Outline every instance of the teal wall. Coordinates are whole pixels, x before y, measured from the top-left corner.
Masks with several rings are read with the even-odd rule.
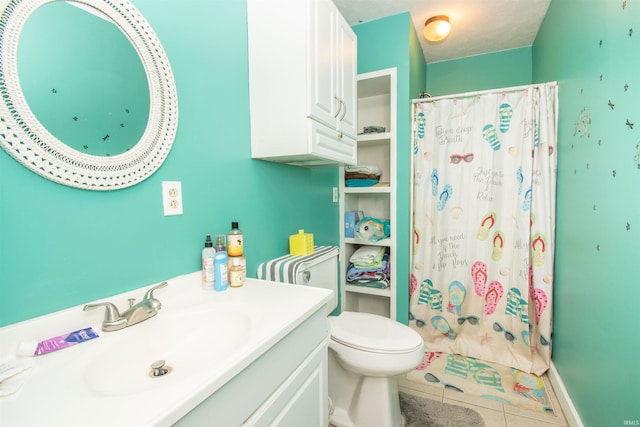
[[[427,91],[435,96],[454,94],[498,88],[524,85],[532,83],[532,56],[531,47],[516,49],[428,64],[427,81]]]
[[[425,86],[425,63],[409,13],[403,13],[386,18],[354,26],[353,28],[358,38],[358,73],[363,73],[396,67],[397,71],[397,176],[397,222],[396,226],[397,242],[396,264],[393,273],[397,284],[396,313],[396,320],[408,324],[410,223],[410,186],[411,120],[411,99],[418,97],[419,93]]]
[[[553,359],[585,426],[615,426],[640,419],[637,358],[640,353],[640,280],[640,109],[638,105],[640,83],[640,3],[631,1],[590,0],[587,7],[582,0],[553,1],[533,47],[533,76],[536,82],[555,80],[559,82],[559,124],[555,291]]]
[[[554,288],[554,312],[553,361],[585,426],[613,426],[639,421],[636,356],[640,353],[640,341],[638,337],[640,289],[638,285],[640,250],[640,112],[637,105],[640,85],[640,3],[591,0],[586,8],[582,0],[552,1],[533,47],[432,64],[427,66],[427,89],[435,95],[447,94],[552,81],[559,82],[559,107],[556,254]]]
[[[91,192],[55,184],[26,169],[0,149],[0,326],[140,287],[198,270],[205,233],[225,233],[233,221],[238,221],[245,235],[248,274],[255,277],[257,264],[288,252],[288,236],[301,228],[313,233],[317,244],[338,244],[338,205],[332,202],[332,187],[337,186],[337,168],[311,170],[250,159],[250,147],[246,3],[223,0],[184,0],[178,3],[170,0],[132,0],[155,30],[163,44],[173,68],[179,96],[179,125],[174,147],[160,170],[137,186],[111,192]],[[182,181],[184,216],[163,217],[161,181]]]

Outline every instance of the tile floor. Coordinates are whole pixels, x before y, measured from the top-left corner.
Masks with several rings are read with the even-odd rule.
[[[442,402],[470,408],[476,411],[483,417],[486,427],[549,427],[568,426],[554,391],[548,378],[545,373],[543,380],[552,401],[552,405],[556,413],[550,414],[535,412],[519,408],[515,406],[494,401],[480,397],[473,396],[436,386],[409,381],[402,376],[398,377],[398,390]]]

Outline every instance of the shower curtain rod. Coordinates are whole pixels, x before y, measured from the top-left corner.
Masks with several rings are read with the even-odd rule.
[[[493,89],[481,91],[469,92],[457,94],[445,95],[434,97],[413,99],[412,102],[414,104],[422,102],[426,102],[450,98],[462,98],[473,97],[493,93],[505,93],[518,91],[523,90],[529,88],[537,88],[542,86],[546,86],[557,87],[557,82],[548,82],[546,83],[534,84],[498,89]]]

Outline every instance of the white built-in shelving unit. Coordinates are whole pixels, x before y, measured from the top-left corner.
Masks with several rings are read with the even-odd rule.
[[[397,120],[397,80],[395,67],[358,75],[357,80],[358,131],[357,144],[358,165],[375,165],[382,169],[380,184],[370,187],[345,187],[344,168],[340,168],[340,211],[342,228],[340,241],[341,251],[341,294],[343,310],[373,313],[396,319],[396,278],[394,268],[396,264],[396,196],[397,176],[396,172]],[[390,286],[386,289],[379,289],[349,284],[346,280],[346,276],[349,259],[356,249],[363,245],[387,246],[390,252],[389,259],[391,274]],[[363,211],[366,216],[390,220],[390,237],[377,242],[362,241],[355,238],[345,238],[344,213],[352,211]],[[386,132],[362,134],[364,126],[383,126]]]

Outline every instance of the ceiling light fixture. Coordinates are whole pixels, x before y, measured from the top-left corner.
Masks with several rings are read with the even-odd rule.
[[[439,42],[445,39],[450,34],[451,25],[449,21],[449,17],[445,15],[441,15],[437,16],[434,16],[428,19],[425,23],[425,27],[423,31],[423,35],[426,40],[430,42]]]

